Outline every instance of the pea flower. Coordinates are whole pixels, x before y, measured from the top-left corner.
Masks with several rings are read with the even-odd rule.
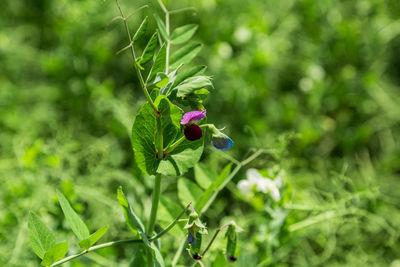
[[[197,233],[203,234],[207,234],[208,232],[206,226],[201,222],[199,217],[198,215],[192,207],[192,211],[189,216],[189,220],[185,226],[186,227],[183,228],[188,230],[188,236],[187,240],[188,244],[195,245],[196,243],[196,237],[198,236]]]
[[[246,176],[247,174],[247,179],[240,181],[237,186],[243,195],[247,195],[255,188],[259,192],[266,194],[270,194],[274,201],[279,201],[281,197],[279,189],[282,185],[282,179],[280,174],[273,180],[269,178],[264,177],[260,174],[258,170],[252,168],[247,171]]]
[[[228,136],[224,134],[212,124],[207,124],[208,127],[212,134],[211,140],[211,144],[217,149],[225,151],[229,149],[233,146],[233,142]]]
[[[202,119],[206,116],[206,110],[202,111],[191,111],[184,114],[181,119],[180,124],[185,126],[184,130],[184,134],[186,138],[190,141],[194,141],[200,139],[202,136],[202,132],[201,128],[197,125],[193,123]]]
[[[229,149],[233,146],[233,142],[229,137],[224,134],[220,132],[212,135],[212,139],[211,142],[214,147],[220,150],[221,150],[225,151]]]

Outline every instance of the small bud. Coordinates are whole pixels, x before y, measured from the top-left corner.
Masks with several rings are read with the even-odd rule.
[[[193,259],[196,260],[201,260],[202,258],[202,256],[196,253],[196,254],[193,255]]]
[[[231,255],[227,255],[228,261],[231,262],[235,262],[237,259],[237,257]]]

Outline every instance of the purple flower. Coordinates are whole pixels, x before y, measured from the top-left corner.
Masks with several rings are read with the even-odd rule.
[[[206,110],[202,111],[191,111],[184,114],[180,122],[181,125],[185,125],[193,122],[198,121],[202,119],[206,116]]]
[[[202,111],[191,111],[184,114],[181,119],[180,124],[185,126],[184,130],[184,134],[187,140],[192,141],[199,140],[202,136],[202,132],[201,128],[197,125],[191,123],[198,121],[202,119],[206,116],[206,110]]]
[[[184,129],[184,134],[187,140],[188,139],[190,141],[194,141],[200,139],[202,136],[202,131],[200,127],[199,126],[195,124],[193,124],[186,126]]]

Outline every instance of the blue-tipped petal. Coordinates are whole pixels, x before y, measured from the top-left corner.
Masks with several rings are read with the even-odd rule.
[[[233,141],[227,136],[213,136],[211,142],[213,146],[217,149],[225,151],[230,149],[233,145]]]

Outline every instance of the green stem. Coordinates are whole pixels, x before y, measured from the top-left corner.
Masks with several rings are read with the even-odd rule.
[[[209,249],[213,243],[220,232],[225,228],[232,224],[231,222],[229,223],[228,223],[224,225],[223,225],[217,229],[212,238],[205,249],[204,250],[201,255],[204,256],[205,254]]]
[[[152,199],[152,204],[149,222],[148,221],[147,234],[150,236],[153,232],[157,215],[159,201],[161,184],[161,174],[156,174],[155,179],[154,189]],[[148,267],[153,266],[153,258],[151,249],[147,247],[146,249],[147,261]]]
[[[159,113],[157,108],[154,104],[150,96],[145,83],[142,75],[139,68],[136,63],[137,61],[133,45],[130,46],[130,47],[132,58],[134,62],[134,68],[136,72],[140,82],[142,90],[146,97],[148,102],[155,112],[157,114]],[[127,18],[125,17],[118,0],[116,0],[116,3],[122,18],[129,41],[129,44],[132,44],[132,41],[129,29],[127,22]]]

